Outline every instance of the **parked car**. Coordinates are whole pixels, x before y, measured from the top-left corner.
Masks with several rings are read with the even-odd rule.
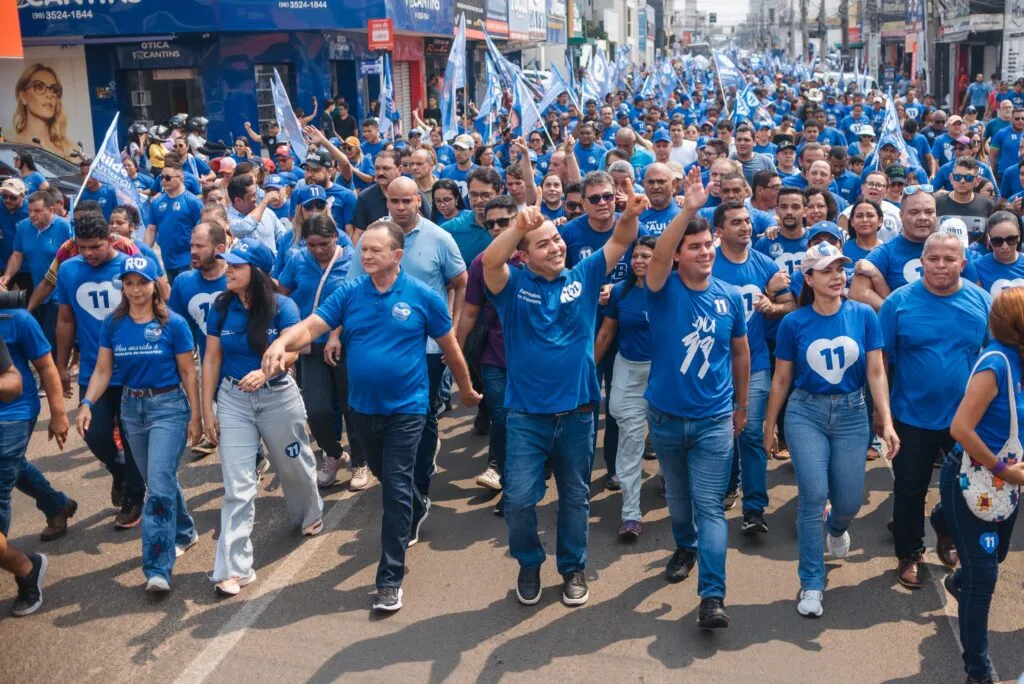
[[[36,146],[23,144],[0,142],[0,180],[19,175],[14,165],[14,158],[19,152],[26,151],[30,152],[39,173],[43,175],[51,185],[60,189],[68,204],[74,199],[82,185],[84,180],[77,165],[55,154]]]

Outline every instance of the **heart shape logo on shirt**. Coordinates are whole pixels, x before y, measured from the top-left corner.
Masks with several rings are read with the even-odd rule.
[[[794,272],[800,268],[802,261],[803,253],[790,253],[786,252],[774,258],[775,263],[780,267],[784,268],[789,275],[793,275]]]
[[[1014,279],[999,279],[994,282],[990,290],[990,294],[994,297],[1005,289],[1016,287],[1024,287],[1024,279],[1020,278]]]
[[[755,285],[747,284],[748,285],[738,286],[736,288],[739,292],[744,305],[745,315],[745,319],[748,323],[754,312],[753,305],[756,300],[758,295],[762,293],[761,289]]]
[[[921,279],[923,275],[923,268],[921,260],[922,259],[917,258],[907,261],[903,268],[903,276],[907,283],[911,284]]]
[[[187,307],[188,312],[204,335],[207,333],[206,324],[209,312],[214,302],[220,293],[199,293],[193,296],[189,301]]]
[[[822,338],[814,341],[808,348],[806,352],[806,360],[808,364],[814,371],[831,384],[836,385],[841,382],[847,369],[853,366],[859,358],[859,345],[851,338],[845,335],[829,339]]]
[[[122,296],[121,291],[115,288],[113,282],[107,281],[102,283],[87,282],[80,285],[75,295],[77,304],[97,320],[102,321],[115,309],[120,302]]]

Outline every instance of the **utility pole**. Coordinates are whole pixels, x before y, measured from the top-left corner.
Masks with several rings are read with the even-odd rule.
[[[819,59],[823,65],[824,65],[827,54],[827,29],[825,21],[825,4],[826,0],[820,0],[817,24],[820,34],[820,44]]]
[[[808,24],[808,0],[800,0],[800,12],[801,40],[802,58],[807,60],[808,54],[809,39]]]
[[[841,46],[841,61],[846,59],[849,51],[849,0],[840,0],[839,10],[840,16]],[[840,72],[845,71],[841,63]]]
[[[880,14],[878,0],[865,0],[865,8],[866,16],[863,23],[867,33],[864,43],[867,56],[867,73],[881,81],[879,73],[880,33]]]

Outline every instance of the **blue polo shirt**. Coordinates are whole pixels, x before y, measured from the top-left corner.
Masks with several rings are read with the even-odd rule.
[[[1010,165],[1020,163],[1020,156],[1019,149],[1021,138],[1024,132],[1015,131],[1012,125],[1001,130],[993,136],[990,142],[990,148],[998,148],[997,163],[997,174],[1002,175]]]
[[[301,318],[307,317],[314,311],[314,300],[324,274],[324,270],[306,248],[289,257],[279,279],[280,285],[290,290],[289,297],[297,304]],[[319,302],[323,303],[346,279],[355,251],[350,241],[346,235],[344,244],[340,239],[338,245],[342,250],[342,254],[334,263],[321,291]],[[315,341],[324,344],[328,337],[326,333]]]
[[[638,235],[641,236],[647,235],[660,236],[675,217],[682,211],[673,199],[665,209],[658,210],[650,207],[639,216],[639,226]]]
[[[250,372],[260,368],[262,354],[257,354],[249,345],[247,333],[249,314],[237,296],[232,295],[223,313],[216,305],[210,308],[207,319],[207,334],[220,339],[222,354],[221,377],[230,377],[240,381]],[[268,329],[267,344],[272,343],[286,329],[299,323],[300,319],[297,306],[291,299],[280,294],[275,294],[277,308],[273,321]]]
[[[599,402],[601,397],[593,354],[593,339],[597,316],[597,300],[607,271],[604,250],[600,248],[571,268],[565,270],[550,282],[527,268],[511,269],[508,282],[499,293],[486,293],[495,305],[503,330],[516,332],[505,337],[508,378],[505,400],[505,408],[536,414],[548,414],[571,410],[585,404]]]
[[[46,177],[41,173],[37,171],[33,171],[26,176],[18,176],[26,186],[27,190],[25,197],[27,197],[39,189],[42,184],[47,181]]]
[[[195,345],[187,321],[177,313],[171,312],[165,325],[154,319],[140,324],[127,315],[118,320],[109,315],[103,322],[100,333],[100,348],[111,349],[118,375],[125,380],[131,388],[139,389],[150,388],[164,388],[178,385],[181,380],[176,358],[176,354],[191,353]]]
[[[10,402],[0,402],[0,422],[35,420],[40,414],[40,403],[35,376],[32,369],[31,362],[50,353],[51,348],[39,324],[29,312],[23,309],[11,309],[0,313],[0,335],[7,347],[14,365],[21,375],[23,391],[20,397]]]
[[[676,274],[670,274],[663,288],[657,292],[647,289],[652,338],[660,340],[653,350],[651,372],[645,396],[650,405],[663,412],[681,418],[699,419],[727,415],[732,411],[734,391],[732,373],[731,340],[747,334],[744,305],[738,290],[715,277],[710,278],[708,287],[702,291],[690,290]]]
[[[166,268],[171,269],[186,268],[191,264],[190,245],[192,229],[201,221],[202,201],[195,195],[187,191],[176,197],[169,197],[165,192],[158,195],[151,201],[150,224],[157,227],[156,244],[160,246],[163,262]]]
[[[987,338],[987,322],[992,299],[989,294],[964,278],[959,291],[951,295],[942,297],[932,294],[920,280],[896,290],[883,303],[879,315],[885,350],[894,367],[891,383],[891,411],[894,419],[915,427],[931,430],[947,430],[964,394],[972,366]]]
[[[189,323],[192,334],[199,347],[200,359],[204,358],[206,345],[207,321],[215,300],[226,288],[226,273],[213,280],[206,280],[200,270],[189,270],[179,275],[172,284],[169,305],[171,309],[186,319]]]
[[[27,201],[23,201],[21,206],[13,214],[7,211],[5,207],[0,206],[0,269],[6,268],[6,264],[14,250],[14,245],[18,224],[28,218]],[[21,270],[27,270],[24,261]]]
[[[741,264],[737,264],[726,258],[718,246],[713,267],[712,274],[715,278],[731,285],[739,292],[742,300],[750,352],[752,373],[770,368],[770,359],[766,341],[766,326],[769,321],[763,314],[754,310],[753,306],[758,294],[762,294],[766,291],[768,283],[781,268],[772,259],[755,250],[748,250],[747,259]]]
[[[23,256],[23,264],[31,274],[33,285],[38,285],[44,278],[61,245],[72,236],[71,225],[66,219],[59,217],[54,217],[49,226],[40,232],[26,217],[18,226],[14,241],[14,251],[20,252]],[[46,301],[50,301],[53,294]]]
[[[559,231],[566,246],[566,265],[571,268],[575,266],[603,247],[611,237],[614,231],[614,224],[610,230],[602,232],[595,231],[590,225],[589,216],[584,214],[558,227]],[[632,251],[630,248],[623,256],[607,278],[607,282],[615,283],[624,280],[628,274]],[[621,214],[615,213],[615,220],[616,224]]]
[[[76,338],[79,344],[80,356],[79,385],[87,386],[97,360],[102,323],[121,301],[122,291],[114,285],[114,281],[121,271],[123,262],[129,257],[116,251],[114,258],[94,268],[79,255],[64,262],[59,268],[56,293],[58,303],[70,307],[75,318]],[[116,365],[109,385],[120,386],[121,381]]]
[[[484,227],[475,223],[475,212],[467,209],[462,211],[455,217],[441,224],[441,228],[452,235],[462,257],[464,263],[470,263],[489,246],[492,240],[490,232]]]
[[[441,338],[451,330],[452,324],[445,300],[429,287],[406,274],[403,267],[393,285],[385,292],[378,291],[368,275],[342,283],[314,312],[332,328],[342,327],[341,339],[346,349],[346,366],[348,371],[349,405],[357,412],[370,415],[425,414],[428,410],[428,377],[425,345],[427,338]]]
[[[651,358],[652,341],[648,316],[648,307],[644,288],[635,284],[630,286],[628,281],[623,281],[614,286],[610,294],[609,302],[604,310],[604,317],[617,321],[617,333],[618,353],[627,360],[637,362],[649,362]]]

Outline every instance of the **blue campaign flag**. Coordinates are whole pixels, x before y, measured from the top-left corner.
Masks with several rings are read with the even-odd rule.
[[[885,117],[884,117],[879,137],[878,148],[888,143],[892,143],[897,149],[900,155],[899,159],[904,164],[912,163],[919,164],[916,154],[912,155],[908,149],[903,138],[898,116],[890,88],[887,100]]]
[[[509,123],[513,131],[515,137],[527,135],[534,130],[542,123],[542,119],[531,91],[525,82],[525,77],[518,73],[515,78],[515,86],[513,90],[513,101],[509,116]]]
[[[465,17],[464,13],[460,16],[459,27],[451,47],[446,67],[441,99],[442,121],[442,137],[446,140],[451,140],[459,134],[457,108],[457,88],[465,86],[465,67],[466,35]]]
[[[715,50],[713,53],[714,59],[723,89],[734,85],[738,90],[743,88],[746,84],[746,80],[735,63],[730,57]]]
[[[629,72],[630,66],[630,46],[625,44],[619,44],[616,49],[616,78],[615,87],[619,90],[626,91],[626,77]]]
[[[593,54],[583,79],[583,96],[584,104],[591,99],[595,100],[598,104],[602,103],[607,92],[608,64],[603,50],[597,49]]]
[[[484,25],[483,31],[488,52],[494,62],[495,67],[500,78],[504,86],[514,90],[515,87],[515,78],[520,70],[503,55],[494,43]]]
[[[540,103],[538,105],[538,109],[543,112],[554,102],[561,93],[568,92],[569,88],[566,82],[558,71],[556,66],[552,63],[550,66],[550,77],[546,83],[545,90]]]
[[[570,54],[567,50],[566,55],[567,81],[569,95],[570,99],[577,108],[577,109],[581,109],[579,99],[577,94],[580,90],[580,86],[576,81],[576,75],[572,63]]]
[[[487,89],[483,99],[478,109],[478,114],[475,121],[475,126],[482,136],[490,143],[493,131],[493,122],[501,105],[502,89],[501,84],[492,60],[489,55],[485,55],[485,66],[487,85]]]
[[[135,185],[124,166],[117,139],[116,129],[119,117],[119,113],[116,113],[85,177],[86,181],[91,177],[113,188],[117,196],[119,204],[126,204],[138,208],[140,212],[144,209]],[[73,204],[77,204],[85,185],[84,181]]]
[[[382,135],[387,138],[395,139],[394,124],[399,118],[394,99],[394,93],[391,57],[390,53],[384,53],[381,58],[380,116],[379,127]]]
[[[278,72],[275,67],[271,86],[272,96],[275,109],[275,117],[281,129],[285,133],[292,148],[299,159],[305,159],[308,151],[302,131],[302,127],[290,103],[289,97]]]

